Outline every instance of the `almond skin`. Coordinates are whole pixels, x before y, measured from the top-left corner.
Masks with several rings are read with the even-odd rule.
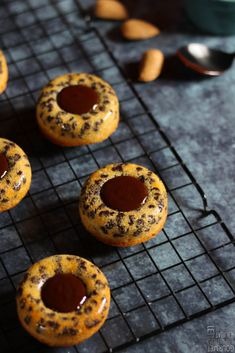
[[[160,30],[155,26],[145,21],[137,19],[130,19],[126,21],[125,21],[121,27],[121,32],[124,38],[130,40],[142,40],[151,38],[159,34]]]
[[[128,14],[127,10],[123,4],[118,1],[110,0],[99,0],[96,2],[95,9],[95,16],[98,18],[110,20],[124,20],[128,18]]]
[[[143,53],[140,65],[139,80],[140,81],[145,82],[149,82],[154,80],[158,78],[161,73],[164,61],[164,57],[163,53],[159,50],[155,49],[151,49]]]

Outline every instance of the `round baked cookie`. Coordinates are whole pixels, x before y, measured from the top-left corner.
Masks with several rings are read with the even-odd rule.
[[[27,193],[30,187],[31,183],[31,176],[32,176],[30,163],[26,155],[22,149],[17,145],[15,143],[3,138],[0,138],[0,212],[8,210],[16,206],[23,198]]]
[[[108,283],[103,273],[95,265],[83,258],[77,256],[67,255],[56,255],[43,259],[36,263],[26,272],[25,276],[18,289],[16,299],[19,319],[24,328],[35,338],[41,342],[50,346],[68,346],[78,344],[96,333],[104,323],[108,314],[110,303],[110,291]]]
[[[43,88],[37,104],[36,114],[38,123],[43,135],[53,143],[64,146],[76,146],[100,142],[108,138],[117,128],[119,121],[119,102],[114,90],[109,84],[98,77],[94,75],[83,73],[70,73],[57,77],[51,81]]]
[[[147,241],[161,231],[167,218],[167,193],[164,185],[157,175],[152,172],[145,167],[133,164],[123,164],[111,164],[93,173],[88,179],[82,189],[80,198],[79,207],[80,216],[83,224],[87,230],[99,240],[105,243],[114,246],[125,247],[132,246]]]
[[[2,51],[0,49],[0,94],[4,92],[6,88],[8,79],[8,68],[6,59]]]

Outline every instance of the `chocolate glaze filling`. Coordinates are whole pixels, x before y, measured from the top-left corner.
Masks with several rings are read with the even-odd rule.
[[[87,298],[86,288],[82,281],[76,276],[67,272],[66,274],[57,274],[46,281],[42,287],[41,292],[41,297],[46,307],[58,312],[67,313],[79,309],[84,302]]]
[[[87,86],[81,85],[75,85],[73,86],[69,86],[62,89],[57,96],[57,102],[60,107],[65,111],[69,113],[75,114],[79,114],[79,115],[87,113],[95,108],[99,102],[99,96],[97,92],[93,89]]]
[[[9,166],[8,161],[5,155],[1,153],[0,154],[0,180],[6,175],[9,169]]]
[[[102,186],[100,194],[103,201],[109,208],[123,212],[138,209],[145,201],[148,194],[148,190],[144,183],[138,179],[134,177],[130,176],[119,176],[109,180]]]

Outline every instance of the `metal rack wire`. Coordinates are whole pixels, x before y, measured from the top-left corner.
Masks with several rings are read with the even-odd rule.
[[[101,268],[108,277],[112,291],[112,303],[109,316],[103,328],[89,340],[78,346],[71,348],[69,352],[96,352],[118,351],[132,344],[235,301],[235,292],[230,280],[235,271],[234,252],[234,239],[216,211],[208,209],[205,194],[149,111],[133,85],[127,78],[100,33],[94,28],[88,28],[81,11],[73,0],[41,1],[28,0],[23,3],[18,1],[3,1],[4,19],[5,26],[0,26],[1,47],[7,55],[10,69],[10,80],[7,92],[0,97],[0,135],[19,143],[30,158],[33,170],[33,183],[29,194],[16,209],[0,215],[0,311],[0,342],[4,352],[51,351],[26,335],[19,325],[15,314],[14,295],[17,284],[29,265],[41,258],[56,253],[73,253],[88,258]],[[169,196],[169,216],[165,229],[154,239],[144,244],[128,249],[111,248],[99,243],[85,232],[78,218],[77,203],[81,186],[91,172],[109,162],[137,162],[157,172],[165,182]],[[53,146],[42,139],[37,129],[34,117],[34,110],[39,88],[55,75],[70,71],[87,71],[97,74],[110,82],[119,96],[122,112],[122,119],[119,129],[105,142],[92,146],[65,149]]]

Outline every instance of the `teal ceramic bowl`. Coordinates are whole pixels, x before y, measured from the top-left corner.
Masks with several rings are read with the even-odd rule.
[[[205,32],[210,32],[210,33],[226,35],[233,34],[235,33],[235,0],[184,0],[185,8],[187,15],[196,26]]]

